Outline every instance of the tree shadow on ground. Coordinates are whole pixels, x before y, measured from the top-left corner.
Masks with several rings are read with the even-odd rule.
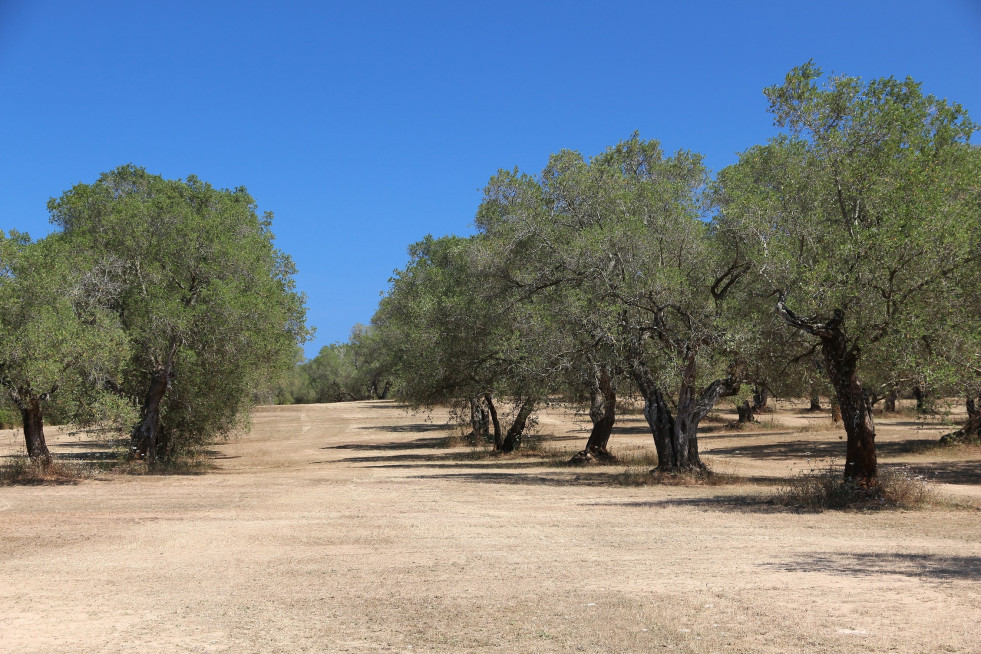
[[[838,457],[843,459],[845,452],[845,440],[832,441],[804,439],[798,439],[722,447],[704,447],[702,453],[707,455],[736,456],[765,459],[788,459]],[[876,443],[876,451],[879,456],[893,456],[903,454],[915,453],[935,443],[934,440],[915,439],[902,441],[888,441]],[[772,432],[773,436],[783,436],[788,434],[781,432]],[[708,438],[699,440],[712,440]]]
[[[457,481],[471,483],[546,486],[558,486],[562,487],[590,485],[609,485],[597,482],[591,483],[581,475],[551,475],[493,471],[471,471],[469,472],[461,472],[414,475],[410,477],[416,479]],[[535,466],[541,466],[541,462],[535,462]]]
[[[396,433],[420,433],[436,431],[449,431],[457,429],[457,425],[445,423],[440,424],[430,423],[415,423],[417,424],[399,425],[361,426],[356,428],[361,430],[376,431],[384,431]]]
[[[475,471],[473,467],[457,464],[453,466],[441,466],[442,470],[451,467],[470,468],[464,472],[438,472],[411,476],[416,479],[437,479],[470,483],[572,487],[600,487],[617,488],[645,486],[651,488],[667,488],[688,487],[693,489],[704,488],[725,488],[724,483],[715,485],[658,483],[641,484],[620,482],[621,473],[598,470],[594,472],[582,472],[582,468],[573,468],[578,472],[503,472],[500,468],[540,468],[546,465],[539,461],[525,463],[518,461],[509,466],[492,465],[494,469]],[[755,506],[761,506],[763,511],[799,512],[795,509],[773,504],[772,498],[754,495],[728,495],[723,497],[699,498],[680,498],[656,500],[609,502],[608,506],[625,506],[648,507],[676,505],[700,506],[730,511],[732,507],[743,507],[746,511]],[[786,480],[770,478],[740,478],[738,484],[743,485],[757,484],[771,486]]]
[[[732,495],[709,497],[669,498],[651,500],[592,502],[586,505],[591,506],[602,506],[622,508],[643,508],[652,509],[657,508],[680,507],[694,508],[709,511],[764,514],[787,513],[800,513],[799,509],[781,504],[771,497],[749,494],[745,495]]]
[[[826,553],[808,553],[790,561],[761,564],[764,568],[787,572],[814,572],[845,576],[897,575],[913,578],[937,580],[981,580],[981,556],[943,556],[932,554],[881,553]]]
[[[406,404],[402,404],[393,400],[360,400],[359,402],[363,408],[367,408],[379,410],[390,410],[411,411],[412,407]],[[328,404],[342,404],[346,402],[339,402],[325,403]]]
[[[955,462],[934,462],[910,465],[909,469],[913,474],[920,475],[932,482],[938,483],[964,485],[981,485],[981,464],[977,461],[959,461]]]
[[[425,469],[442,470],[454,468],[471,469],[478,467],[485,467],[499,469],[522,469],[547,467],[549,463],[534,459],[508,459],[503,456],[490,454],[479,454],[475,456],[467,452],[449,452],[444,454],[426,455],[397,455],[373,457],[348,457],[332,461],[320,461],[314,463],[321,464],[346,463],[365,464],[363,468],[396,469]]]
[[[441,447],[445,442],[445,437],[443,438],[421,438],[408,441],[399,441],[384,443],[352,443],[337,445],[326,446],[320,449],[326,450],[341,449],[339,450],[373,451],[377,450],[381,452],[395,450],[435,449]]]

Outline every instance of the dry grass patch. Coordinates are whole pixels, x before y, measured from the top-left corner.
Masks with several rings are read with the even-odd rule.
[[[622,472],[608,475],[608,486],[679,486],[683,487],[704,486],[724,486],[744,483],[745,479],[735,475],[723,472],[715,472],[707,469],[684,472],[665,472],[645,467],[627,467]]]
[[[48,465],[44,465],[39,461],[35,461],[26,456],[12,457],[11,461],[0,466],[0,485],[26,485],[51,483],[60,484],[66,484],[77,483],[84,479],[90,479],[99,476],[101,469],[88,464],[53,460]]]
[[[951,503],[937,495],[923,475],[917,474],[906,466],[880,469],[877,486],[869,488],[844,478],[843,467],[831,464],[826,471],[802,473],[792,479],[778,492],[777,499],[785,505],[812,511],[839,510],[920,509],[935,506],[950,508]]]

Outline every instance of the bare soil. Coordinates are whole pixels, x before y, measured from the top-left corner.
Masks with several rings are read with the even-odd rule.
[[[584,419],[562,409],[548,410],[538,425],[542,450],[504,458],[461,444],[444,416],[410,414],[387,401],[339,404],[259,408],[251,432],[212,450],[206,474],[140,476],[105,474],[74,483],[0,486],[0,652],[705,652],[980,652],[981,642],[981,459],[980,449],[921,450],[950,427],[906,415],[878,418],[880,464],[905,465],[932,478],[951,504],[914,511],[796,511],[771,501],[781,482],[801,471],[823,468],[845,448],[829,419],[786,404],[766,425],[738,432],[725,427],[735,414],[720,414],[707,423],[700,442],[708,464],[743,479],[731,485],[617,485],[630,461],[653,448],[640,415],[620,418],[610,448],[628,460],[623,466],[569,467],[560,462],[586,442]],[[58,459],[97,460],[107,445],[49,429],[49,441]],[[24,449],[19,432],[1,431],[0,464]]]

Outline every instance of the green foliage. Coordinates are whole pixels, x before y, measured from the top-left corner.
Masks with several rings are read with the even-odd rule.
[[[144,420],[149,414],[145,400],[155,380],[166,378],[167,389],[160,406],[161,456],[174,456],[227,434],[241,426],[253,399],[278,383],[294,362],[296,346],[310,334],[304,324],[304,298],[295,291],[293,262],[273,246],[272,214],[258,215],[254,201],[244,188],[218,190],[193,176],[183,180],[167,180],[131,165],[103,174],[94,184],[79,184],[49,204],[52,220],[75,248],[114,262],[106,277],[119,289],[111,304],[131,343],[131,353],[120,389],[125,396],[143,405]]]
[[[788,128],[790,134],[744,152],[738,164],[720,173],[720,184],[725,190],[723,225],[741,230],[744,246],[753,252],[768,290],[783,290],[800,315],[828,315],[835,307],[845,311],[845,330],[867,361],[878,361],[877,369],[893,368],[892,376],[912,375],[926,363],[923,338],[935,333],[937,318],[960,310],[948,300],[956,295],[955,277],[976,254],[978,224],[976,170],[972,170],[967,141],[976,128],[962,107],[923,93],[913,80],[880,79],[865,83],[854,77],[834,76],[821,85],[821,70],[809,63],[791,71],[783,85],[766,90],[777,124]]]
[[[0,232],[0,387],[16,409],[36,401],[44,410],[75,424],[122,424],[135,418],[132,404],[117,401],[109,390],[119,383],[123,365],[129,352],[129,343],[118,317],[106,307],[114,292],[101,281],[109,271],[104,263],[78,252],[59,233],[33,243],[26,235],[14,232],[7,236]]]

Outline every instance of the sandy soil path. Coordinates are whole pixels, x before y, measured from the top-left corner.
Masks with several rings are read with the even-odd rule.
[[[473,460],[470,449],[434,447],[453,430],[382,402],[260,408],[250,434],[215,449],[215,472],[190,476],[114,477],[71,485],[0,486],[0,653],[113,652],[977,652],[981,651],[981,512],[974,510],[799,514],[749,497],[769,492],[761,485],[713,487],[628,487],[597,485],[595,476],[616,471],[559,467],[535,458]],[[708,434],[703,442],[714,465],[763,478],[814,464],[840,447],[834,435],[777,433],[752,437]],[[951,488],[968,498],[977,494],[978,460],[949,461],[937,469]],[[541,429],[553,435],[553,447],[576,448],[586,435],[567,414],[546,414]],[[624,449],[647,447],[640,422],[627,420],[611,445]],[[890,428],[884,427],[882,441],[888,451]],[[57,446],[79,448],[65,436]],[[17,441],[9,432],[0,449]]]

